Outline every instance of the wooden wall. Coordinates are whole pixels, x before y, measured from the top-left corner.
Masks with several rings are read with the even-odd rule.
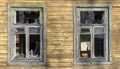
[[[120,69],[120,31],[120,0],[0,0],[0,69]],[[8,29],[7,31],[8,25],[7,19],[8,15],[8,9],[7,8],[8,4],[45,4],[46,6],[46,15],[47,13],[46,20],[46,24],[47,31],[46,29],[47,37],[47,58],[47,65],[43,66],[32,66],[28,65],[20,66],[11,66],[7,64],[8,44]],[[73,62],[73,27],[74,13],[73,15],[74,7],[73,9],[74,4],[111,4],[112,6],[112,64],[94,65],[74,65]]]

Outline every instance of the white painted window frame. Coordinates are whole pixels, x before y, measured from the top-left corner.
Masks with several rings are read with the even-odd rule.
[[[42,65],[46,64],[46,7],[45,5],[31,4],[9,4],[8,7],[8,64],[13,65],[26,65],[24,64],[31,65]],[[40,34],[39,32],[40,36],[40,56],[38,60],[30,59],[32,60],[28,59],[30,60],[27,59],[29,55],[27,55],[25,59],[16,59],[14,55],[13,55],[16,51],[15,52],[16,45],[15,38],[14,34],[15,36],[15,31],[14,33],[15,28],[19,28],[18,27],[20,28],[25,27],[24,30],[25,28],[25,33],[28,33],[29,35],[29,31],[28,28],[31,27],[40,27]],[[35,25],[37,26],[30,25],[30,27],[28,24],[28,26],[16,24],[16,20],[15,16],[16,16],[15,12],[19,10],[22,11],[39,11],[40,13],[40,26]],[[30,36],[26,36],[26,38],[28,38],[28,40],[26,40],[28,43],[26,43],[26,50],[28,50],[29,50],[29,46],[28,46],[29,44],[29,38],[28,37]],[[29,53],[26,51],[26,55],[27,54]]]
[[[112,60],[111,50],[112,46],[111,48],[111,42],[112,40],[111,37],[112,39],[111,35],[112,37],[111,31],[112,27],[111,29],[112,22],[111,17],[111,10],[112,6],[109,4],[80,4],[82,5],[76,4],[78,5],[74,5],[74,64],[110,64]],[[90,33],[93,33],[94,28],[92,27],[94,26],[84,26],[86,25],[82,26],[80,24],[80,11],[102,11],[100,10],[105,11],[105,16],[106,14],[105,19],[106,19],[105,22],[106,22],[104,26],[105,26],[105,29],[106,33],[105,31],[106,36],[105,47],[104,46],[105,50],[104,49],[105,53],[105,60],[101,61],[97,62],[99,61],[95,61],[95,60],[99,60],[100,59],[95,59],[94,56],[94,50],[92,46],[92,52],[91,54],[92,58],[88,58],[84,59],[80,57],[80,51],[79,44],[80,46],[80,41],[79,37],[80,39],[80,34],[83,34],[81,33],[80,32],[80,28],[88,28],[90,29]],[[95,42],[91,41],[91,44]],[[94,39],[93,35],[91,38]],[[100,25],[98,25],[98,26],[102,26]],[[97,24],[96,26],[97,28]],[[86,34],[88,34],[87,32]]]

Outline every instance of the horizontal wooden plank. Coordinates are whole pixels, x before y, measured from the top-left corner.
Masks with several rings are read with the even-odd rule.
[[[6,36],[0,36],[0,40],[7,40],[9,38]]]
[[[56,67],[58,66],[54,67],[56,66],[52,67],[48,66],[43,67],[39,67],[35,66],[33,67],[32,65],[32,69],[73,69],[72,66],[66,67]],[[24,68],[23,67],[23,69],[24,69]]]
[[[9,1],[8,0],[0,0],[0,3],[4,3]]]
[[[3,23],[5,23],[5,20],[0,20],[0,24]],[[0,16],[5,15],[3,14],[1,15]],[[7,22],[7,21],[6,20],[6,22]]]
[[[0,53],[7,53],[7,50],[0,50]]]
[[[115,15],[119,16],[118,15],[120,16],[120,12],[112,12],[113,17]]]
[[[19,3],[29,3],[38,4],[43,3],[43,4],[47,2],[44,0],[10,0],[10,2]]]
[[[118,23],[120,22],[120,20],[112,20],[113,23]],[[114,25],[115,24],[113,24],[113,25]]]
[[[47,54],[62,54],[69,53],[73,53],[73,49],[47,49]],[[71,56],[72,56],[72,55],[71,54]],[[61,57],[62,57],[62,56],[61,55]]]
[[[53,42],[51,41],[56,42],[56,41],[59,42],[73,42],[72,38],[71,40],[67,39],[47,39],[48,42]]]
[[[7,12],[7,7],[5,6],[6,7],[1,7],[0,10],[1,12],[5,11],[3,12]]]
[[[48,17],[47,22],[47,23],[51,22],[57,22],[59,25],[61,22],[61,25],[63,21],[64,23],[64,24],[68,24],[69,21],[69,23],[73,22],[73,19],[49,19]],[[60,14],[60,16],[61,16],[61,15]],[[59,17],[59,16],[58,15],[58,17]],[[70,16],[69,15],[69,17],[70,17]],[[59,24],[59,22],[60,22],[60,23]],[[67,22],[68,23],[66,23],[66,22]],[[55,23],[53,23],[53,24],[54,24]]]
[[[68,42],[64,43],[58,42],[52,42],[54,43],[50,42],[49,41],[48,45],[52,45],[61,46],[65,46],[65,45],[69,46],[73,46],[73,42]]]
[[[73,24],[65,23],[67,24],[63,23],[65,24],[61,23],[49,23],[48,25],[47,23],[47,28],[59,28],[57,27],[63,28],[72,28],[73,30]],[[66,29],[64,29],[64,30],[65,30]]]
[[[58,24],[54,23],[50,24],[51,23],[47,24],[47,28],[57,28],[61,29],[62,28],[66,28],[63,30],[68,29],[73,27],[73,24],[70,24],[66,23],[68,24],[56,23]]]
[[[73,8],[71,7],[58,7],[54,6],[52,7],[47,7],[46,11],[47,9],[47,12],[72,12],[73,10]]]
[[[58,46],[52,45],[54,46],[47,46],[47,49],[73,49],[73,46]]]
[[[4,59],[5,58],[0,58],[0,62],[7,62],[7,59],[6,58]]]
[[[64,58],[48,58],[47,61],[49,63],[57,62],[60,63],[65,62],[69,62],[67,63],[73,62],[73,59],[69,58],[71,59],[67,58],[68,59]]]
[[[113,15],[112,17],[112,21],[115,22],[113,20],[119,20],[120,19],[120,15]]]
[[[0,40],[0,43],[7,43],[7,40]]]
[[[0,11],[0,15],[6,15],[6,17],[8,13],[3,11]]]
[[[111,2],[120,2],[119,0],[111,0]]]
[[[73,0],[46,0],[47,3],[73,3]]]
[[[52,3],[54,2],[51,2],[47,3],[48,8],[49,6],[54,7],[72,7],[72,3],[66,3],[56,2]]]
[[[6,33],[0,33],[0,37],[3,36],[8,36],[8,34]]]
[[[50,69],[73,69],[72,66],[67,67],[69,66],[65,67],[50,67]]]
[[[73,16],[73,13],[71,12],[60,12],[62,11],[56,12],[52,12],[54,11],[50,12],[50,10],[48,13],[47,11],[47,16],[52,16],[50,15],[55,16],[60,16],[58,15],[64,16],[68,16],[66,15],[70,16]]]
[[[74,33],[47,33],[48,38],[49,37],[52,36],[56,37],[57,36],[64,36],[62,37],[71,36],[72,38],[73,34]]]
[[[0,67],[8,66],[7,65],[7,63],[5,62],[0,62]]]
[[[50,19],[52,20],[47,20],[47,23],[51,23],[49,24],[54,23],[64,23],[73,24],[73,20],[60,20]]]
[[[67,28],[64,28],[66,30],[63,30],[63,28],[54,28],[53,29],[51,28],[47,28],[47,32],[58,33],[73,33],[73,29],[68,28],[70,29]]]
[[[67,67],[65,66],[69,67],[67,66],[72,66],[72,63],[51,63],[46,66],[53,66],[57,67],[55,66],[60,67]]]
[[[48,19],[57,19],[57,20],[61,19],[62,21],[62,19],[69,20],[73,20],[73,17],[67,16],[68,15],[64,16],[59,16],[55,15],[57,16],[47,16]],[[49,12],[49,11],[48,10],[48,12]]]
[[[52,36],[54,37],[47,37],[48,42],[52,41],[50,42],[55,41],[59,41],[57,42],[61,41],[61,42],[65,41],[69,42],[68,41],[72,42],[73,41],[73,37],[56,37]]]
[[[0,50],[7,50],[7,46],[1,46],[0,44]]]
[[[23,1],[40,1],[38,0],[20,0]],[[20,1],[18,0],[9,0],[12,1]],[[46,1],[44,0],[39,0],[42,1]]]
[[[113,8],[116,7],[120,7],[120,6],[119,2],[115,2],[117,3],[112,3]]]
[[[114,8],[113,6],[112,11],[113,12],[119,12],[120,10],[119,6],[118,8]]]
[[[0,27],[8,27],[7,20],[4,23],[0,23]],[[2,16],[4,18],[4,16]],[[6,17],[6,16],[5,16]]]
[[[52,42],[48,42],[48,45],[52,45],[61,46],[68,45],[69,46],[73,46],[73,41],[69,42],[71,41],[66,42],[68,41],[64,42],[66,41],[60,42],[55,41],[57,42],[50,41]]]
[[[52,53],[49,54],[48,52],[47,56],[48,58],[59,59],[73,59],[73,53],[54,53],[50,54]]]
[[[3,1],[0,0],[0,7],[6,7],[7,5],[7,3],[4,3],[8,1],[2,0]]]
[[[7,59],[7,55],[9,54],[4,53],[6,54],[0,54],[0,59]],[[1,51],[1,50],[0,49],[0,51]]]
[[[68,42],[72,42],[73,41],[73,37],[66,37],[68,38],[64,37],[47,37],[48,42],[56,41],[59,42],[65,42],[63,41]]]
[[[9,30],[6,28],[2,28],[1,30],[0,28],[0,32],[7,32]]]
[[[73,1],[78,4],[79,3],[80,5],[80,3],[84,4],[88,3],[86,4],[90,3],[88,4],[95,4],[96,3],[103,4],[111,2],[107,0],[91,0],[93,1],[89,0],[75,0],[77,1]]]

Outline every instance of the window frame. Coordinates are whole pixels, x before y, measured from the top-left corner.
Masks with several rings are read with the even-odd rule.
[[[24,64],[31,65],[42,65],[46,64],[46,7],[45,5],[31,4],[8,4],[8,64],[11,65],[26,65]],[[16,19],[13,17],[15,19],[12,19],[12,14],[17,11],[19,10],[22,10],[27,11],[25,10],[30,11],[35,11],[33,10],[37,11],[36,10],[40,12],[39,16],[40,15],[42,15],[39,19],[41,20],[39,25],[38,27],[42,28],[40,29],[40,33],[38,34],[43,34],[39,36],[43,38],[40,38],[40,44],[41,42],[40,47],[40,55],[39,60],[30,59],[32,60],[28,59],[30,60],[24,59],[20,60],[15,58],[11,58],[13,57],[12,52],[13,54],[13,50],[12,47],[15,47],[15,43],[14,42],[16,41],[11,41],[14,39],[12,39],[14,36],[13,32],[14,34],[14,29],[12,27],[18,28],[22,28],[22,26],[15,27],[18,25],[14,26],[12,25],[16,24]],[[34,27],[31,25],[30,27],[29,25],[29,29],[31,27],[36,28],[38,28],[36,27],[38,26]],[[15,15],[17,14],[13,15],[14,16],[17,16]],[[25,28],[24,28],[25,30],[27,29]],[[29,32],[28,34],[30,34]],[[26,32],[27,34],[27,31]]]
[[[111,29],[112,26],[112,22],[111,17],[112,15],[111,14],[112,10],[111,12],[112,6],[109,4],[77,4],[75,5],[74,6],[74,64],[110,64],[112,60],[112,54],[111,56],[112,51],[111,53],[112,48],[111,45],[112,38],[111,35],[112,37],[111,31],[112,33],[112,27]],[[107,10],[106,10],[108,13],[107,20],[108,20],[107,24],[108,22],[107,27],[108,25],[107,30],[108,30],[106,34],[107,34],[107,38],[109,38],[105,40],[107,40],[107,43],[104,44],[107,44],[108,48],[106,49],[108,56],[105,58],[109,59],[107,61],[103,61],[97,62],[99,61],[94,61],[90,58],[91,59],[86,59],[86,61],[89,60],[88,62],[82,61],[84,62],[80,61],[79,50],[80,52],[79,47],[79,43],[80,43],[78,35],[81,33],[79,32],[81,27],[83,28],[84,27],[80,26],[80,18],[79,20],[80,16],[80,14],[79,16],[81,9],[79,8],[84,8],[85,9],[93,11],[91,10],[95,11],[93,10],[99,10],[97,9],[103,8],[103,9],[107,8]],[[89,28],[89,26],[86,26],[86,28]],[[91,27],[90,30],[91,32]],[[93,41],[92,43],[94,43]]]

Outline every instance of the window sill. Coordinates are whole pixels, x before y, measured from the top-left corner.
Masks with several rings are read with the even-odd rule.
[[[74,62],[74,65],[92,65],[90,64],[95,65],[108,64],[112,64],[112,62]]]
[[[8,61],[8,65],[45,65],[46,63],[46,62],[38,60],[24,60],[26,61],[23,60],[19,61],[21,60],[14,61],[16,60],[12,61]]]

